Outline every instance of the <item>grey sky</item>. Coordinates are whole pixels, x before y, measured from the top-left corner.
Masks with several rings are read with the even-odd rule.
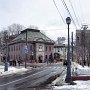
[[[15,23],[23,25],[27,27],[27,26],[32,25],[39,27],[39,29],[45,30],[47,31],[45,31],[48,36],[53,39],[56,40],[57,37],[62,36],[67,36],[67,31],[66,27],[58,13],[57,10],[54,5],[53,0],[0,0],[0,29],[4,28],[2,27],[8,27],[6,26],[13,24],[11,23]],[[78,30],[81,26],[81,24],[90,24],[90,14],[89,10],[90,0],[70,0],[71,1],[73,6],[80,25],[80,26],[78,25],[76,20],[75,17],[75,16],[71,7],[70,4],[69,0],[66,0],[65,1],[66,3],[78,28]],[[62,3],[61,0],[55,0],[55,1],[62,16],[65,21],[65,19],[68,15],[69,16]],[[72,23],[70,26],[70,29],[71,27],[70,31],[74,31],[74,35],[75,33],[75,27]]]

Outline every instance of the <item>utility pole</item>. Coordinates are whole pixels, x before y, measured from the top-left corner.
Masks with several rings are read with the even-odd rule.
[[[72,34],[72,43],[71,41],[72,49],[72,62],[73,60],[73,31]]]

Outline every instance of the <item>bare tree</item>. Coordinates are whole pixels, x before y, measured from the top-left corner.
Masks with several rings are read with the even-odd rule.
[[[20,34],[20,33],[24,28],[25,30],[25,27],[19,24],[13,23],[15,24],[13,24],[9,26],[8,27],[8,31],[10,35]]]
[[[33,25],[29,25],[31,26],[28,26],[28,28],[34,29],[38,29],[38,27]]]

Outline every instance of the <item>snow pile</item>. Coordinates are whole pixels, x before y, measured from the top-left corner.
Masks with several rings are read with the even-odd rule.
[[[81,79],[80,81],[74,81],[76,83],[76,85],[69,85],[67,83],[64,82],[62,85],[59,85],[59,86],[53,86],[53,90],[90,90],[90,80],[87,81],[82,81]],[[84,67],[80,65],[77,63],[73,62],[71,66],[72,67],[72,71],[73,71],[78,74],[77,75],[90,75],[90,68],[88,66],[85,66]],[[56,81],[58,81],[59,82],[60,79],[57,78]],[[58,80],[57,79],[58,79]]]
[[[61,76],[56,79],[52,82],[52,86],[56,86],[54,85],[58,86],[62,85],[65,81],[65,77],[66,77],[65,71],[64,71]]]
[[[68,85],[58,86],[54,86],[53,90],[90,90],[90,80],[88,81],[76,81],[74,82],[78,84],[74,85]]]
[[[73,63],[72,68],[73,69],[72,72],[74,71],[77,75],[90,75],[90,68],[88,66],[84,66],[84,67],[80,65],[77,63]]]
[[[4,72],[4,66],[0,66],[0,76],[7,75],[11,74],[20,73],[27,71],[28,69],[21,67],[20,68],[14,67],[9,66],[8,69],[9,70]]]

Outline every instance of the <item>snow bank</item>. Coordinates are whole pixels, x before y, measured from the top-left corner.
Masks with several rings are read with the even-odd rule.
[[[9,66],[8,69],[9,70],[4,72],[4,66],[0,66],[0,76],[12,74],[24,72],[28,70],[28,69],[21,67],[20,68],[14,67]]]
[[[84,66],[84,67],[80,65],[77,63],[73,63],[72,68],[72,73],[73,71],[78,75],[90,75],[90,68],[88,66]]]
[[[74,85],[66,85],[66,84],[62,86],[55,86],[54,85],[53,90],[90,90],[90,80],[88,81],[76,81],[74,82],[78,84]]]

